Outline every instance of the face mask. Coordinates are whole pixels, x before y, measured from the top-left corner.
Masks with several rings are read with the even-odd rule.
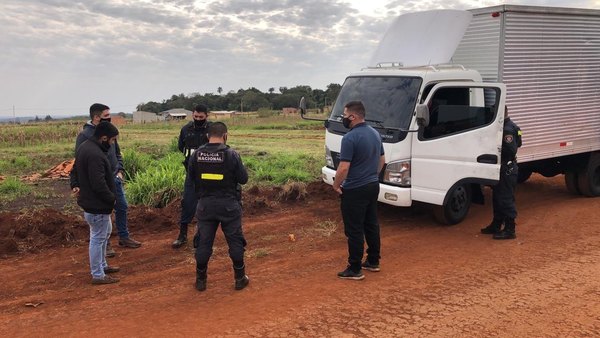
[[[102,118],[101,117],[100,122],[106,122],[110,123],[111,122],[111,118],[110,117],[108,118]]]
[[[206,121],[207,120],[194,120],[194,126],[197,128],[199,128],[205,125]]]
[[[344,127],[348,129],[350,128],[351,120],[347,117],[343,117],[342,119],[342,123]]]
[[[111,145],[110,145],[109,141],[102,141],[101,143],[101,147],[105,152],[109,151]]]

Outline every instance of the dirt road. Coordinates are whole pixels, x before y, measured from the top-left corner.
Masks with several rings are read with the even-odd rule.
[[[336,197],[327,190],[316,190],[303,202],[283,204],[279,210],[248,215],[244,222],[249,244],[248,272],[251,278],[251,286],[240,292],[234,291],[230,265],[222,235],[218,238],[215,256],[209,267],[208,289],[203,294],[193,290],[194,264],[191,247],[176,252],[168,245],[176,234],[174,227],[167,231],[146,231],[140,226],[135,232],[145,245],[137,250],[122,250],[109,262],[122,267],[120,284],[96,287],[89,284],[87,246],[50,249],[36,254],[24,254],[0,260],[0,331],[5,336],[191,336],[336,336],[477,337],[481,336],[522,337],[600,337],[600,200],[572,196],[567,193],[561,177],[550,179],[535,176],[517,189],[517,202],[519,212],[516,241],[495,241],[479,233],[479,228],[487,224],[491,213],[490,206],[474,206],[465,222],[453,227],[442,227],[435,224],[423,208],[403,209],[381,206],[380,217],[382,228],[382,272],[367,273],[364,281],[339,281],[334,274],[345,266],[346,248]],[[338,224],[337,230],[328,237],[330,221]],[[288,241],[288,234],[295,234],[296,242]],[[24,304],[44,303],[34,308]]]

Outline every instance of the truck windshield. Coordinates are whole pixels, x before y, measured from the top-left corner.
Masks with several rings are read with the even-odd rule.
[[[407,129],[410,123],[412,114],[415,108],[418,94],[422,79],[415,77],[349,77],[345,81],[339,94],[330,117],[330,120],[341,122],[345,104],[351,101],[357,100],[362,101],[366,109],[366,118],[373,127],[380,128],[400,128]]]

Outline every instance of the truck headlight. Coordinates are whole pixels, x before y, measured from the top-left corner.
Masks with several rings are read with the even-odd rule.
[[[334,164],[330,149],[326,146],[325,147],[325,154],[326,166],[330,168],[334,168]]]
[[[387,164],[384,174],[383,181],[390,184],[399,186],[408,187],[411,185],[411,165],[410,160],[403,160],[401,161],[391,162]]]

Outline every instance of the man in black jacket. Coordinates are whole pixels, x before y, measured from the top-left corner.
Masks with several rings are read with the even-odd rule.
[[[90,228],[89,256],[92,279],[92,284],[109,284],[119,282],[118,278],[112,277],[106,274],[120,271],[118,267],[109,267],[106,261],[106,246],[112,230],[111,215],[115,205],[117,191],[113,171],[107,154],[111,147],[115,144],[118,133],[118,129],[109,122],[102,122],[96,126],[93,136],[80,145],[76,154],[75,165],[71,173],[71,187],[77,196],[77,203],[84,211],[84,217]]]
[[[188,162],[192,153],[201,146],[207,143],[208,139],[206,133],[210,124],[207,120],[208,114],[208,108],[201,104],[196,106],[192,114],[193,121],[182,127],[178,141],[178,147],[185,157],[183,163],[186,170],[186,176],[184,186],[183,196],[181,204],[180,231],[178,237],[172,244],[172,248],[179,248],[187,242],[187,231],[188,225],[192,220],[196,211],[197,202],[197,198],[194,192],[194,187],[192,181],[187,174]]]
[[[227,127],[221,122],[216,122],[211,124],[208,130],[209,143],[199,148],[192,154],[188,166],[188,175],[192,180],[198,200],[196,217],[198,221],[198,232],[194,239],[196,250],[196,289],[203,292],[206,288],[207,274],[207,266],[212,253],[212,249],[216,231],[220,225],[226,239],[229,249],[229,254],[233,264],[234,274],[234,286],[236,290],[241,290],[249,284],[249,277],[245,274],[244,255],[246,241],[243,235],[241,219],[242,215],[242,210],[239,198],[238,185],[248,183],[248,174],[238,153],[225,144],[227,139]]]
[[[107,154],[115,180],[116,188],[115,222],[117,227],[117,233],[119,237],[118,246],[130,248],[139,248],[141,243],[131,238],[128,230],[127,217],[128,206],[124,190],[124,168],[119,145],[117,141],[112,145]],[[103,104],[95,103],[89,107],[90,119],[84,126],[83,129],[78,135],[76,140],[75,153],[83,142],[93,137],[96,126],[101,122],[110,122],[110,108]],[[109,241],[107,248],[107,257],[114,257],[115,253],[111,246]]]

